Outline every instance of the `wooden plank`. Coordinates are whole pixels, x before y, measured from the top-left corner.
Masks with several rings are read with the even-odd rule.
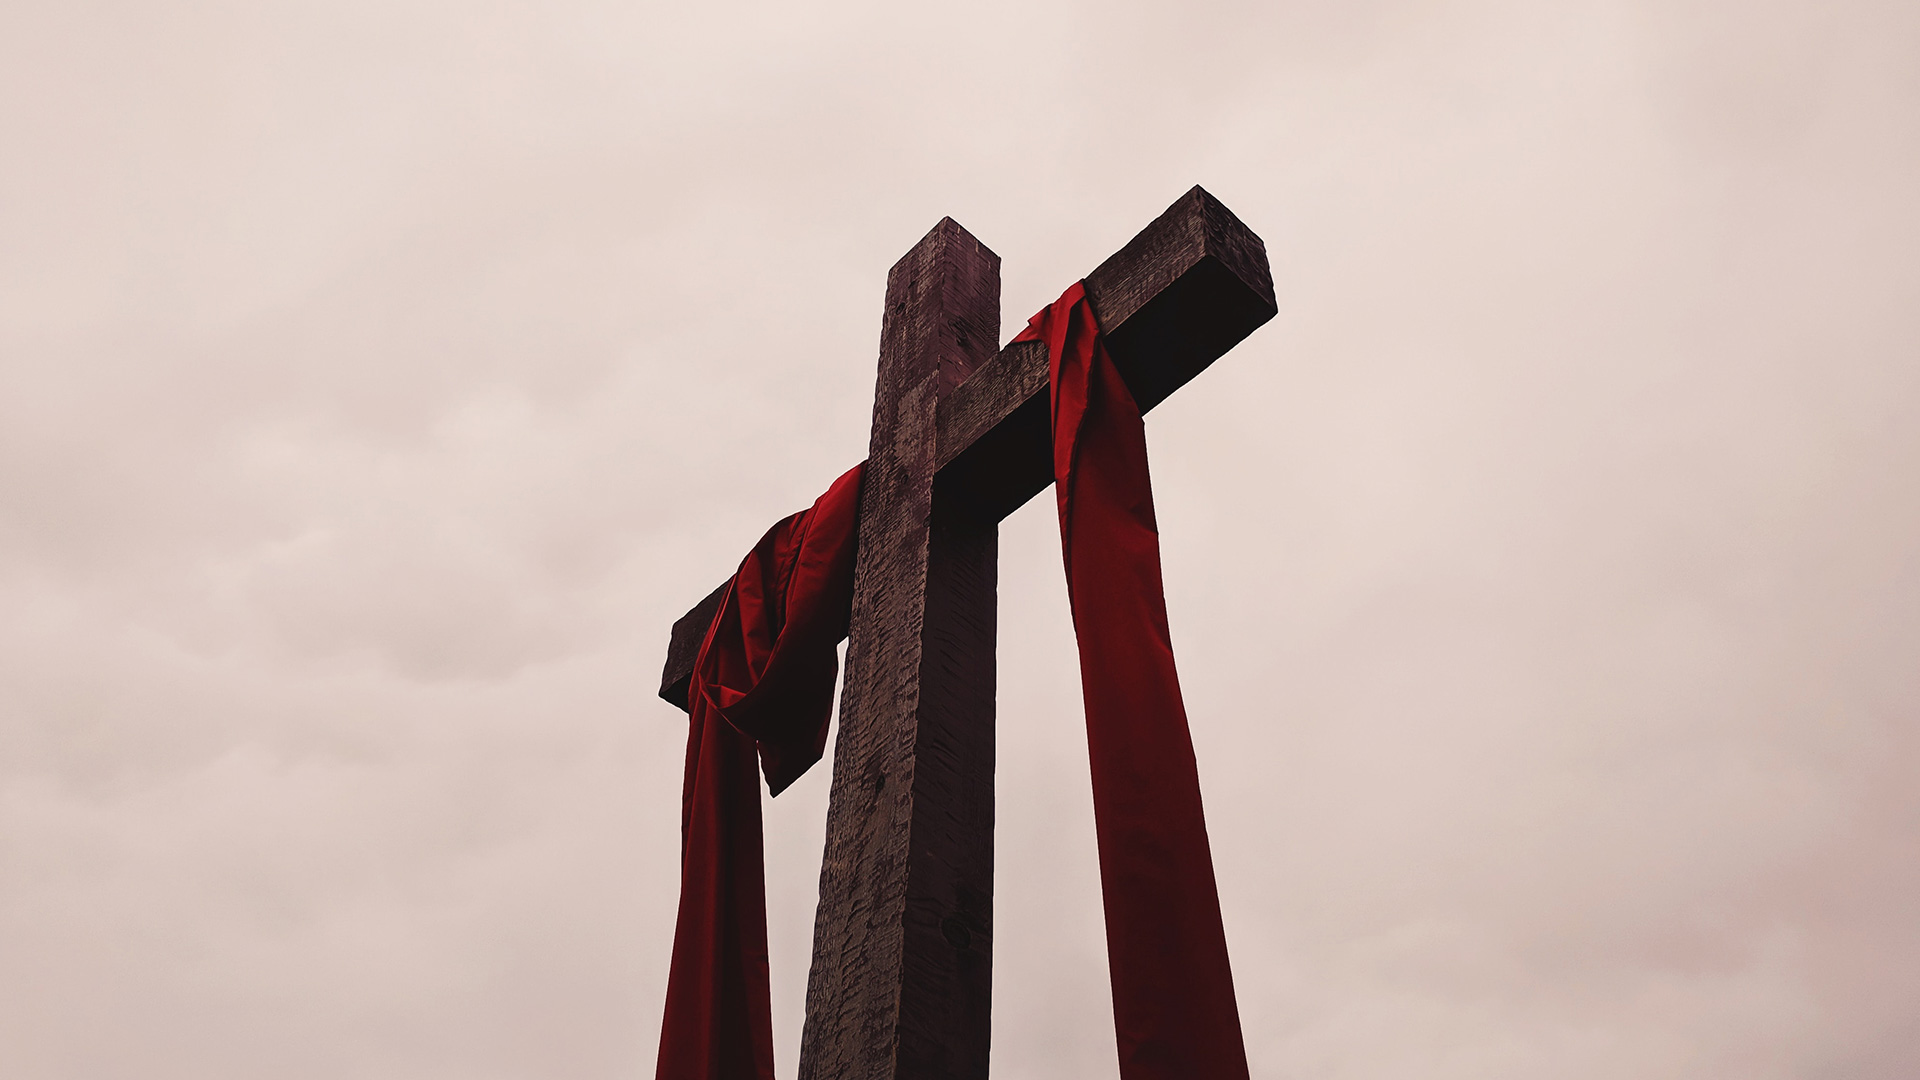
[[[801,1080],[857,1078],[985,1078],[990,1030],[994,627],[997,521],[935,514],[936,408],[942,391],[958,386],[991,354],[999,325],[999,258],[947,218],[893,267],[889,276],[867,471],[862,494],[859,550],[800,1064]]]
[[[684,710],[690,709],[688,698],[690,678],[701,645],[718,609],[727,584],[723,582],[673,625],[659,693],[662,698]]]
[[[1263,241],[1206,191],[1196,186],[1086,278],[1091,301],[1106,333],[1109,350],[1144,411],[1153,407],[1274,315],[1277,310]],[[941,501],[951,499],[976,515],[999,520],[1051,483],[1046,356],[1038,344],[1009,345],[940,398],[936,417],[938,481]],[[684,709],[685,681],[707,623],[693,619],[698,610],[675,624],[660,696]],[[950,365],[944,377],[950,383],[963,372],[960,365]]]

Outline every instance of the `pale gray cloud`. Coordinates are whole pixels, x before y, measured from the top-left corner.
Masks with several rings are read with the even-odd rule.
[[[885,268],[945,213],[1003,255],[1008,333],[1194,182],[1205,184],[1268,240],[1282,313],[1150,418],[1173,628],[1196,732],[1250,1049],[1257,1077],[1896,1080],[1918,1074],[1920,690],[1920,427],[1920,17],[1897,3],[1117,5],[465,5],[390,3],[0,6],[0,954],[0,1074],[25,1080],[621,1077],[650,1071],[674,904],[682,719],[650,693],[667,627],[760,533],[864,453]],[[1114,1075],[1077,674],[1046,499],[1003,527],[995,1072],[1011,1078]],[[776,1020],[784,1075],[795,1056],[827,781],[820,769],[768,807]]]

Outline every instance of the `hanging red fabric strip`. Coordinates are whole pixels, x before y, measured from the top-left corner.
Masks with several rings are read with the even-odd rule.
[[[1248,1071],[1203,813],[1196,763],[1171,649],[1142,418],[1106,349],[1082,283],[1035,316],[1017,340],[1043,340],[1049,348],[1055,482],[1066,574],[1081,663],[1120,1071],[1123,1080],[1245,1080]]]
[[[773,1070],[761,811],[755,765],[756,751],[770,791],[777,795],[822,756],[837,673],[836,645],[846,634],[851,603],[858,502],[864,463],[841,476],[811,508],[775,524],[740,564],[702,644],[689,685],[689,731],[682,808],[682,884],[656,1074],[658,1080],[772,1080]]]

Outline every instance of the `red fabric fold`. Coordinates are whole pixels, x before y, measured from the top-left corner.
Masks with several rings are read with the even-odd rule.
[[[773,795],[787,787],[823,755],[837,673],[837,644],[846,634],[851,603],[858,502],[864,463],[841,476],[811,508],[775,524],[745,558],[728,586],[699,652],[689,686],[689,735],[683,791],[682,884],[656,1074],[658,1080],[773,1080],[761,809],[755,766],[756,754]]]
[[[1065,566],[1081,665],[1120,1071],[1123,1080],[1245,1080],[1248,1072],[1202,806],[1195,757],[1170,643],[1142,417],[1106,350],[1083,284],[1077,283],[1033,318],[1017,340],[1043,340],[1049,348],[1055,484]]]

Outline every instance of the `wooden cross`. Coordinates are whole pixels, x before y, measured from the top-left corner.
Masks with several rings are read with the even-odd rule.
[[[943,220],[889,271],[868,464],[861,501],[854,594],[801,1052],[800,1080],[986,1078],[990,1027],[995,735],[997,522],[1052,483],[1048,355],[1043,342],[1021,342],[993,352],[1000,322],[999,258],[950,218]],[[1263,241],[1207,192],[1196,186],[1084,279],[1109,352],[1144,413],[1277,313]],[[722,593],[718,588],[674,625],[660,695],[683,710],[695,655]]]

